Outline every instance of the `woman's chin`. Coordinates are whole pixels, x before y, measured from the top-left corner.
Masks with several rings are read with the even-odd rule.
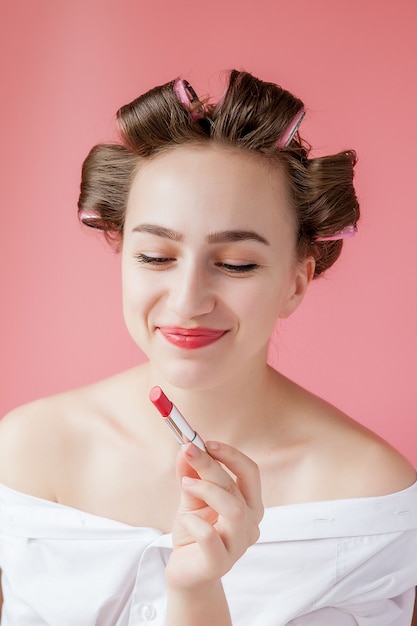
[[[207,365],[207,366],[197,363],[183,362],[179,363],[164,364],[160,367],[155,367],[155,376],[160,375],[162,379],[161,386],[163,382],[179,389],[199,390],[203,390],[217,387],[225,382],[225,373]]]

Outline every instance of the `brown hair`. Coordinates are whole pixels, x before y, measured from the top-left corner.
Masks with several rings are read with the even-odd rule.
[[[194,115],[192,107],[188,107],[179,100],[175,91],[176,80],[154,88],[123,107],[117,113],[121,144],[99,144],[92,149],[83,164],[80,196],[78,205],[80,218],[83,223],[101,230],[118,245],[122,239],[127,199],[133,178],[141,162],[176,146],[195,143],[215,142],[260,155],[284,168],[292,197],[298,225],[298,258],[313,256],[316,261],[315,277],[329,268],[340,256],[343,241],[319,241],[324,237],[332,236],[349,226],[355,226],[359,218],[359,207],[352,181],[356,155],[352,150],[324,157],[308,158],[310,146],[301,140],[298,131],[285,147],[277,148],[277,142],[284,134],[295,115],[303,109],[302,101],[275,84],[262,81],[248,73],[231,70],[225,95],[218,104],[203,104],[198,101],[199,116]]]

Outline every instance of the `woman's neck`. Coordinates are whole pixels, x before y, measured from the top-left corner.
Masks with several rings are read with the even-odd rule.
[[[221,440],[235,446],[241,447],[250,442],[254,443],[267,438],[273,422],[275,428],[280,405],[278,389],[281,379],[280,375],[266,365],[261,369],[257,369],[255,374],[249,372],[247,377],[231,377],[223,383],[213,388],[196,390],[182,389],[166,384],[163,389],[167,395],[193,427],[205,439]],[[155,379],[150,371],[150,380]]]

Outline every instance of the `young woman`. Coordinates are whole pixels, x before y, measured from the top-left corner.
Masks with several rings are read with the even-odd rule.
[[[148,362],[84,388],[37,401],[13,411],[0,423],[0,561],[4,599],[2,624],[123,626],[151,622],[160,626],[354,626],[409,626],[417,577],[417,486],[414,468],[389,445],[327,403],[291,382],[267,364],[268,343],[277,319],[291,315],[303,298],[310,281],[331,266],[340,254],[344,238],[353,235],[360,214],[352,183],[355,155],[352,151],[311,160],[297,130],[304,114],[302,102],[279,87],[242,72],[232,71],[226,93],[218,104],[202,103],[186,81],[179,79],[148,92],[118,112],[121,143],[95,146],[84,162],[79,211],[83,223],[101,229],[121,253],[124,315],[131,336],[148,357]],[[171,400],[202,438],[179,447],[148,395],[156,385],[169,397],[155,400],[165,415],[172,411]]]

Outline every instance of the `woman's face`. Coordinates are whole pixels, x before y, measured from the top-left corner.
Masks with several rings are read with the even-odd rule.
[[[278,317],[285,317],[293,311],[302,297],[313,269],[312,261],[297,262],[295,250],[295,224],[290,210],[283,173],[255,157],[214,146],[176,148],[142,165],[133,182],[127,206],[122,256],[124,314],[127,326],[134,340],[147,355],[153,366],[168,383],[183,388],[208,388],[227,381],[231,377],[265,366],[269,338]]]

